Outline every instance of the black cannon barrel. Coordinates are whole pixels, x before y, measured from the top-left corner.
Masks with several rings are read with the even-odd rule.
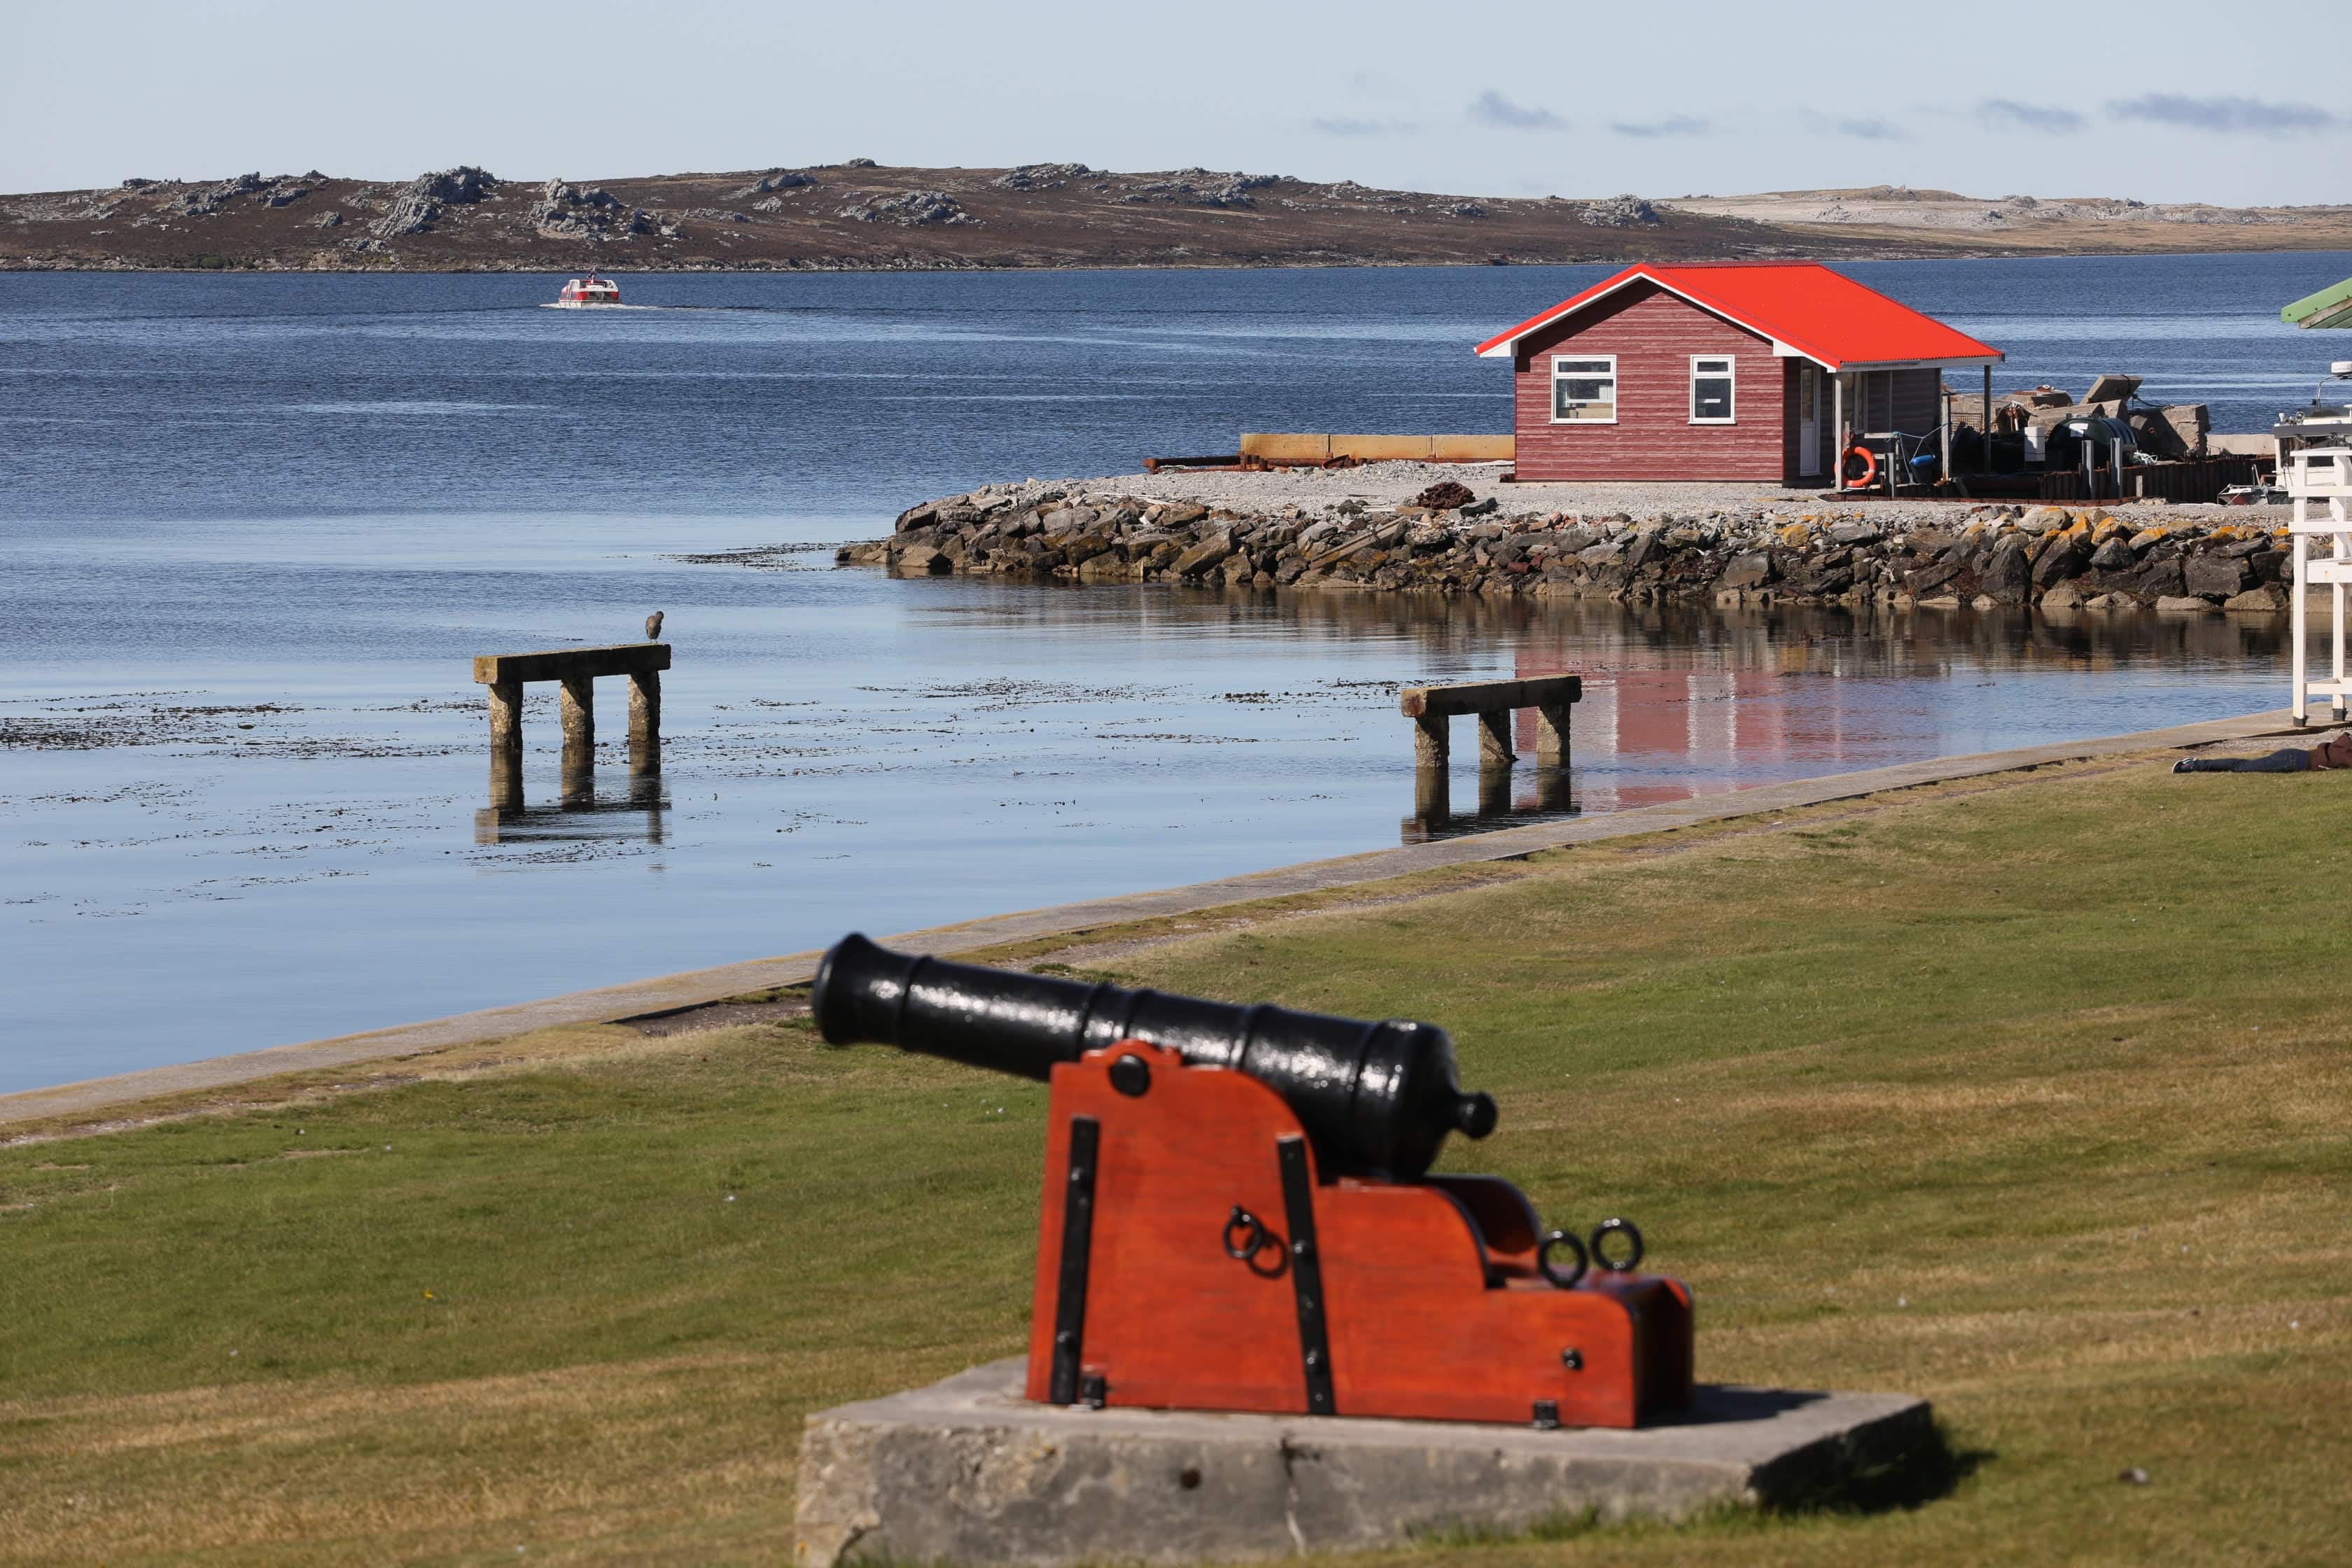
[[[1373,1174],[1413,1180],[1425,1173],[1449,1131],[1483,1139],[1496,1121],[1492,1099],[1459,1089],[1451,1041],[1443,1029],[1410,1021],[1367,1022],[1262,1005],[1244,1005],[988,968],[887,950],[856,933],[837,942],[819,964],[813,988],[813,1012],[829,1043],[879,1042],[1034,1079],[1047,1079],[1053,1065],[1130,1037],[1178,1051],[1191,1064],[1232,1068],[1251,1075],[1282,1096],[1308,1134],[1324,1177]]]

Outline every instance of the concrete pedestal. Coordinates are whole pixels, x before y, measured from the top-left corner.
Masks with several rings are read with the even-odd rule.
[[[796,1537],[798,1562],[824,1568],[855,1559],[1053,1565],[1108,1561],[1187,1563],[1381,1547],[1457,1527],[1514,1531],[1591,1509],[1612,1520],[1638,1515],[1679,1519],[1710,1504],[1790,1500],[1909,1450],[1932,1436],[1928,1404],[1906,1394],[1812,1393],[1702,1385],[1696,1408],[1677,1423],[1631,1431],[1041,1406],[1022,1400],[1023,1360],[987,1364],[924,1389],[811,1415],[802,1456]]]

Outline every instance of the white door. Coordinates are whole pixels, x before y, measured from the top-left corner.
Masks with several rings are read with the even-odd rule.
[[[1818,477],[1822,472],[1821,451],[1821,381],[1816,365],[1808,363],[1801,365],[1797,397],[1799,415],[1799,476],[1808,478]]]

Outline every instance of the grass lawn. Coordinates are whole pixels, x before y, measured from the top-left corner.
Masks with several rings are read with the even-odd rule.
[[[1502,1130],[1445,1163],[1507,1174],[1570,1229],[1624,1212],[1696,1294],[1703,1379],[1916,1392],[1934,1400],[1967,1472],[1948,1495],[1913,1509],[1734,1518],[1507,1542],[1436,1542],[1377,1561],[1418,1563],[2344,1563],[2352,1553],[2351,1029],[2332,984],[2352,961],[2338,837],[2352,784],[2329,775],[2171,777],[2153,763],[2106,763],[1573,851],[1171,929],[1093,933],[1067,961],[1129,982],[1447,1026],[1471,1083],[1501,1100]],[[924,1382],[1024,1345],[1044,1089],[875,1047],[833,1052],[796,1026],[646,1037],[621,1026],[567,1030],[184,1106],[201,1113],[0,1147],[0,1561],[33,1563],[767,1563],[788,1559],[800,1418],[810,1410]]]

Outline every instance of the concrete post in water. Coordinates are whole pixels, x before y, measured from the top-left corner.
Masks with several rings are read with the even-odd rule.
[[[594,742],[593,681],[597,677],[625,675],[631,679],[630,748],[633,769],[644,773],[659,772],[659,672],[670,666],[670,647],[665,643],[644,643],[475,657],[473,679],[488,688],[493,763],[493,804],[510,789],[519,795],[522,758],[521,721],[523,687],[528,681],[561,682],[560,713],[563,738],[562,764],[567,799],[579,796],[593,776]]]
[[[1537,706],[1537,761],[1540,768],[1564,769],[1570,764],[1570,721],[1569,706],[1563,702]]]
[[[594,741],[593,678],[586,674],[566,675],[561,678],[560,714],[562,735],[563,770],[567,774],[583,770],[593,770]]]
[[[1444,769],[1448,765],[1450,744],[1450,721],[1446,715],[1424,713],[1415,716],[1414,743],[1417,767],[1423,771]]]
[[[522,682],[518,679],[501,679],[488,685],[488,709],[491,753],[494,767],[501,765],[519,772],[522,756]]]
[[[1444,769],[1447,762],[1447,722],[1455,713],[1475,715],[1479,725],[1481,769],[1507,772],[1517,758],[1512,730],[1514,711],[1521,708],[1536,709],[1539,763],[1563,768],[1568,763],[1570,710],[1582,692],[1580,676],[1552,676],[1443,686],[1402,688],[1400,711],[1414,722],[1417,765],[1424,771]]]
[[[1507,708],[1484,710],[1478,713],[1480,746],[1480,763],[1482,770],[1497,767],[1507,770],[1517,758],[1512,734],[1513,710]]]
[[[630,767],[635,773],[657,773],[660,769],[660,722],[661,702],[659,671],[649,669],[633,673],[630,677],[629,727],[628,742]]]

